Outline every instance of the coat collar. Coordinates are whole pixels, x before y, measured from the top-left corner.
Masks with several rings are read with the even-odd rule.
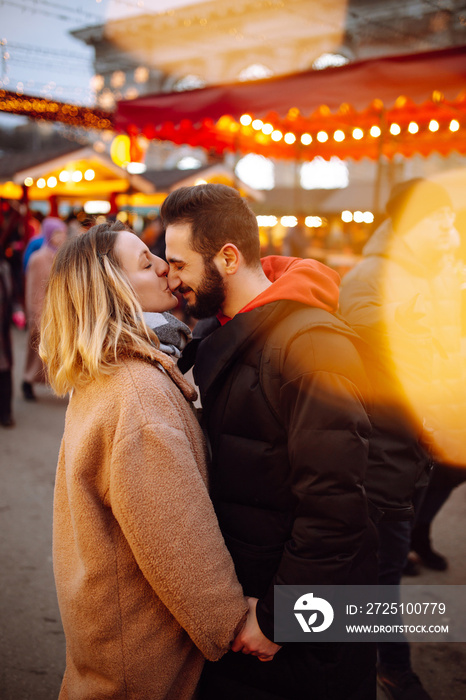
[[[142,358],[140,359],[148,360],[153,364],[160,365],[173,382],[174,382],[188,401],[192,402],[197,399],[197,393],[193,386],[184,378],[175,361],[172,357],[161,351],[154,348],[153,353],[151,358]]]
[[[193,373],[195,381],[201,389],[201,397],[204,401],[205,396],[216,379],[227,369],[252,341],[261,335],[265,335],[271,324],[275,324],[288,312],[290,302],[280,300],[252,310],[246,313],[240,313],[224,325],[219,327],[202,340],[197,350],[196,360]]]

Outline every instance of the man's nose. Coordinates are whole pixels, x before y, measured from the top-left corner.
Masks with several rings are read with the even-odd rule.
[[[180,286],[181,282],[179,275],[170,265],[168,269],[167,277],[169,288],[173,291],[177,289]]]

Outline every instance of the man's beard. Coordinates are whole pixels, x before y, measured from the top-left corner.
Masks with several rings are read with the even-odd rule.
[[[214,315],[219,311],[225,300],[226,294],[224,281],[215,264],[211,261],[204,262],[204,271],[203,276],[195,294],[195,300],[193,304],[186,304],[186,311],[195,318],[200,319],[209,317]],[[181,288],[181,292],[189,290]]]

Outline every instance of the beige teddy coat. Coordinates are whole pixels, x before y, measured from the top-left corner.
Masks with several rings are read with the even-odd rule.
[[[167,355],[157,353],[165,371],[142,359],[126,359],[116,372],[73,392],[69,403],[57,471],[54,504],[54,571],[61,615],[66,637],[66,668],[59,700],[120,700],[187,700],[193,698],[205,657],[216,661],[227,651],[247,608],[229,555],[224,544],[207,491],[204,439],[188,399],[194,399],[196,394]]]

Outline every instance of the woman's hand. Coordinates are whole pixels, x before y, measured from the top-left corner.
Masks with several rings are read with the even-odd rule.
[[[261,631],[257,621],[256,612],[257,598],[248,597],[249,613],[245,623],[240,632],[236,637],[231,647],[232,651],[237,652],[242,651],[242,653],[257,656],[260,661],[271,661],[276,653],[282,648],[268,639]]]

